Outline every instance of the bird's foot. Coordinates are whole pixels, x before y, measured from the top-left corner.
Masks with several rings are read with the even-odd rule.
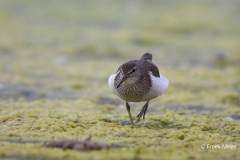
[[[131,125],[131,127],[134,127],[136,125],[133,123],[130,122],[132,121],[127,121],[123,124],[127,125]]]

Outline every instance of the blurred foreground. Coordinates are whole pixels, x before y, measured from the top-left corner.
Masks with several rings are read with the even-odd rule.
[[[124,159],[138,158],[143,159],[154,159],[158,156],[167,159],[175,159],[181,156],[185,159],[236,159],[240,156],[239,148],[216,150],[201,149],[201,144],[231,144],[239,145],[240,139],[240,77],[240,13],[238,0],[224,1],[215,0],[207,1],[137,1],[133,0],[129,1],[35,1],[24,0],[20,1],[0,1],[0,21],[1,25],[0,36],[0,153],[0,159],[57,159],[86,157],[86,159],[102,158],[113,159],[120,156]],[[170,80],[169,88],[165,94],[151,101],[146,118],[146,124],[140,122],[134,129],[124,124],[129,119],[123,101],[108,88],[107,81],[108,77],[117,70],[120,65],[129,60],[138,59],[146,52],[153,54],[153,61],[159,68],[161,73]],[[67,139],[85,139],[90,133],[93,137],[93,141],[103,141],[111,145],[112,149],[106,151],[82,152],[40,148],[44,141]],[[132,104],[132,114],[136,116],[143,104]]]

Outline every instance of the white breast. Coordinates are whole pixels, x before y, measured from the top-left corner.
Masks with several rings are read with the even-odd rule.
[[[152,82],[152,87],[150,91],[145,95],[143,99],[148,100],[153,99],[151,98],[155,98],[164,93],[168,87],[169,81],[168,79],[160,74],[160,77],[156,77],[151,73],[153,72],[149,72]]]
[[[114,91],[115,94],[119,95],[115,88],[114,84],[114,80],[116,76],[118,73],[118,71],[116,74],[112,74],[109,78],[108,80],[108,84],[111,90]]]
[[[144,96],[144,98],[143,96],[141,101],[145,101],[155,98],[164,93],[167,88],[168,88],[169,80],[165,77],[160,74],[160,77],[156,77],[151,73],[153,72],[149,72],[152,82],[152,86],[149,92]],[[113,74],[109,77],[108,82],[108,84],[112,91],[114,91],[114,93],[120,97],[122,96],[119,94],[115,88],[114,84],[114,80],[116,76],[118,73],[115,74]]]

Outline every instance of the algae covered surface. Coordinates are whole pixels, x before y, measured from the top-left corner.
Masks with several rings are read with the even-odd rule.
[[[0,159],[170,159],[239,159],[240,155],[240,39],[240,4],[239,0],[223,1],[219,0],[187,1],[112,1],[108,0],[100,1],[47,1],[14,0],[0,2],[0,114]],[[153,54],[153,62],[159,67],[160,73],[168,78],[170,82],[169,87],[163,95],[150,101],[145,121],[142,120],[133,127],[126,124],[129,120],[124,101],[115,95],[108,86],[107,81],[109,76],[117,71],[118,67],[123,63],[134,59],[138,59],[146,52]],[[77,151],[41,147],[46,142],[57,140],[68,140],[72,139],[83,140],[87,139],[91,134],[93,142],[102,142],[111,145],[110,150],[90,151]],[[132,116],[135,121],[144,103],[130,103]]]

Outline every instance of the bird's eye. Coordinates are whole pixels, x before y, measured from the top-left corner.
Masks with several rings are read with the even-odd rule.
[[[135,69],[133,69],[132,72],[135,72]]]

